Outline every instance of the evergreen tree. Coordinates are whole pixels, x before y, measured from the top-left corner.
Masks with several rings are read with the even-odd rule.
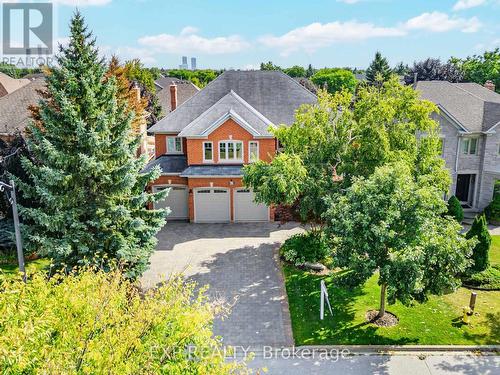
[[[478,241],[478,242],[473,249],[472,258],[473,261],[472,270],[479,272],[484,271],[488,267],[489,263],[489,251],[491,244],[492,239],[490,234],[489,234],[485,216],[483,214],[475,217],[474,221],[469,231],[467,232],[466,237],[468,239],[475,237]]]
[[[447,215],[451,216],[452,217],[459,223],[461,223],[464,217],[464,212],[460,202],[457,197],[453,195],[449,198],[448,203],[448,208]]]
[[[305,76],[308,78],[312,77],[315,73],[315,71],[312,66],[313,65],[309,64],[307,69],[306,72]]]
[[[106,77],[107,68],[103,60],[99,58],[95,40],[85,26],[83,18],[78,11],[71,20],[69,46],[60,48],[57,58],[57,68],[52,69],[47,78],[47,91],[39,105],[39,118],[29,126],[29,145],[39,163],[23,158],[23,166],[34,184],[24,183],[18,179],[19,186],[23,193],[39,202],[40,208],[20,207],[28,247],[42,255],[51,257],[56,265],[75,266],[96,263],[107,269],[110,262],[118,262],[124,269],[128,277],[135,278],[144,272],[156,243],[155,235],[164,223],[165,210],[146,210],[147,204],[163,198],[164,194],[151,194],[144,192],[147,184],[159,176],[160,171],[156,169],[147,173],[141,173],[146,161],[144,157],[136,158],[139,139],[131,127],[135,115],[124,100],[120,100],[116,77]]]
[[[391,77],[392,71],[390,67],[386,58],[382,56],[380,52],[377,51],[374,59],[371,63],[366,72],[366,78],[369,83],[373,84],[379,81],[385,82]]]

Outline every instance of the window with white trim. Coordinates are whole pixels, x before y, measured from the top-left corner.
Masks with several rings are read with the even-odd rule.
[[[167,137],[167,153],[173,154],[174,153],[182,153],[183,151],[182,138],[173,136],[171,137]]]
[[[220,141],[219,144],[219,161],[226,162],[232,162],[230,161],[239,162],[243,161],[243,141]]]
[[[466,155],[475,155],[477,154],[478,138],[463,138],[462,141],[462,153]]]
[[[259,160],[259,142],[257,141],[249,141],[249,150],[248,148],[249,162],[251,163]]]
[[[204,162],[212,162],[213,160],[213,143],[211,142],[203,142],[203,158]]]

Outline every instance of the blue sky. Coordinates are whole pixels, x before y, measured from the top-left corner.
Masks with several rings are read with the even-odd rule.
[[[257,68],[260,62],[271,60],[280,66],[305,65],[311,63],[314,67],[333,66],[367,67],[377,49],[381,51],[393,65],[400,61],[408,63],[431,56],[446,60],[451,56],[463,57],[500,46],[500,0],[307,0],[175,0],[56,0],[57,34],[62,41],[67,34],[69,20],[77,4],[96,37],[102,52],[107,55],[114,53],[124,59],[139,57],[147,66],[176,67],[182,55],[197,56],[199,68]]]

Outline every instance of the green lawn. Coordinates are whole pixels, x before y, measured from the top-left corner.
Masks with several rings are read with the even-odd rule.
[[[50,260],[44,258],[40,258],[35,260],[26,262],[26,269],[28,273],[31,271],[40,270],[45,268],[50,265]],[[14,275],[19,272],[17,263],[8,262],[10,263],[0,263],[0,273],[9,276]]]
[[[373,276],[364,286],[351,290],[333,286],[333,281],[336,276],[318,276],[285,264],[284,269],[295,341],[296,345],[333,344],[382,344],[386,345],[419,344],[500,344],[500,292],[477,291],[476,314],[472,317],[470,325],[462,325],[461,320],[463,307],[468,305],[470,291],[462,287],[454,293],[443,296],[433,296],[425,303],[407,307],[399,303],[388,306],[388,310],[399,317],[399,325],[392,327],[378,327],[365,322],[365,311],[378,308],[380,288],[377,284],[377,275]],[[324,279],[328,289],[333,311],[333,317],[328,312],[323,322],[319,320],[320,279]]]
[[[495,264],[500,265],[500,235],[494,235],[496,236],[492,236],[492,245],[490,249],[490,260],[491,266]]]

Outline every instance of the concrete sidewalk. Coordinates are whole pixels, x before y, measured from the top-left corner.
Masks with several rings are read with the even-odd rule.
[[[380,375],[384,374],[395,375],[434,375],[453,374],[476,375],[491,375],[500,373],[500,356],[494,355],[480,355],[457,353],[434,353],[427,355],[413,353],[409,354],[383,355],[357,355],[344,357],[320,358],[276,358],[266,359],[259,355],[249,363],[249,367],[261,373],[266,373],[261,369],[268,369],[266,374],[275,375],[321,375],[340,374],[344,375],[353,374],[359,375],[370,374]]]

